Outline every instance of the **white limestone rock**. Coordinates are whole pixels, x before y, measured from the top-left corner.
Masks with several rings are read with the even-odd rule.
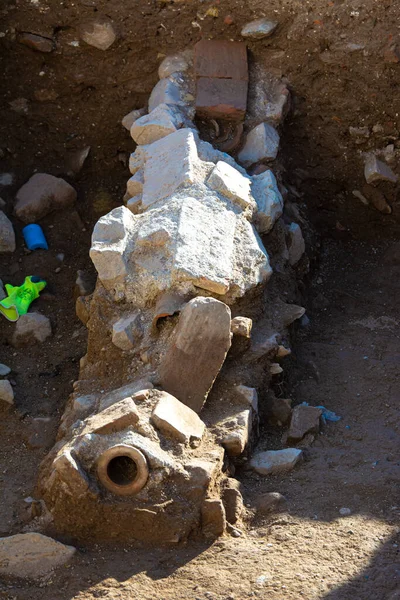
[[[138,195],[141,195],[143,191],[144,179],[144,174],[143,170],[139,170],[128,180],[127,185],[127,193],[130,199]]]
[[[248,209],[252,213],[256,206],[254,201],[250,194],[250,190],[251,180],[238,172],[238,170],[223,161],[218,161],[211,173],[207,181],[208,186],[230,199],[244,210]]]
[[[130,131],[132,126],[134,122],[146,114],[146,109],[144,108],[140,108],[142,109],[137,109],[133,110],[124,116],[121,122],[124,128]]]
[[[259,233],[264,234],[270,231],[276,221],[282,214],[284,203],[281,193],[279,191],[275,177],[270,169],[260,174],[252,177],[252,183],[251,192],[257,204],[257,211],[254,218],[255,227]]]
[[[5,379],[4,380],[0,380],[0,401],[6,402],[8,404],[12,405],[14,402],[14,394],[13,389],[9,381]]]
[[[165,104],[172,105],[183,104],[181,96],[181,91],[177,83],[170,78],[164,78],[159,81],[153,89],[148,102],[149,113],[155,109],[158,105]]]
[[[132,137],[137,144],[144,145],[150,144],[165,137],[183,127],[185,120],[184,116],[177,106],[170,106],[164,103],[156,106],[150,113],[139,118],[133,123],[130,131]]]
[[[247,136],[243,149],[238,153],[238,161],[246,167],[261,161],[270,161],[275,159],[277,155],[279,147],[279,135],[275,129],[270,125],[266,123],[261,123],[250,131]]]
[[[251,408],[243,410],[220,423],[216,426],[224,431],[221,437],[221,443],[229,456],[234,457],[240,456],[245,450],[249,441],[252,427],[252,415]]]
[[[286,448],[286,449],[275,451],[268,451],[255,454],[249,463],[249,468],[261,475],[282,474],[291,471],[300,459],[302,455],[302,451],[300,449],[292,448]]]
[[[131,350],[134,346],[136,341],[142,336],[142,330],[139,313],[134,314],[120,318],[114,323],[112,331],[112,340],[113,344],[122,350],[125,351]]]
[[[161,397],[152,412],[151,421],[156,428],[168,437],[171,437],[182,443],[192,443],[202,439],[205,429],[205,425],[195,411],[178,400],[172,395],[165,392],[159,392]]]
[[[242,28],[241,33],[242,37],[253,39],[262,39],[271,36],[278,26],[278,23],[270,20],[266,18],[261,18],[256,20],[255,20],[248,23]]]
[[[166,56],[159,66],[158,73],[159,79],[164,79],[168,77],[174,73],[179,72],[188,71],[190,64],[190,53],[186,51],[167,56]]]

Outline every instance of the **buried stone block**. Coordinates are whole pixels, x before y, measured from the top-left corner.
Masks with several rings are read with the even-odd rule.
[[[223,303],[213,298],[198,297],[190,301],[184,308],[181,313],[178,324],[173,333],[168,350],[161,363],[159,373],[162,387],[196,412],[200,412],[216,377],[224,361],[231,344],[230,321],[230,309]]]
[[[252,210],[255,208],[255,204],[250,195],[250,179],[243,176],[234,168],[228,164],[222,161],[219,161],[214,168],[207,181],[207,185],[239,205],[244,210],[248,208]]]
[[[245,167],[249,167],[255,163],[274,160],[277,155],[279,147],[279,135],[275,129],[270,125],[266,123],[261,123],[248,133],[243,149],[239,152],[238,159]]]
[[[249,441],[252,425],[252,415],[250,407],[238,413],[218,424],[218,428],[222,431],[221,443],[226,450],[228,456],[235,457],[240,456],[245,450]]]
[[[40,173],[36,173],[19,189],[16,196],[15,213],[24,223],[33,223],[55,210],[63,209],[72,205],[76,201],[77,194],[74,188],[64,180],[48,174]]]
[[[70,450],[66,449],[59,454],[54,461],[53,466],[63,482],[66,484],[68,490],[71,495],[81,496],[87,492],[89,488],[89,482],[87,477],[72,455]]]
[[[205,425],[194,411],[171,395],[165,392],[159,392],[160,398],[152,412],[151,421],[156,428],[168,437],[172,437],[180,442],[185,443],[193,442],[202,438],[205,429]]]
[[[124,430],[131,426],[134,426],[139,420],[139,415],[134,400],[128,397],[123,400],[119,401],[90,418],[86,420],[85,433],[89,432],[102,435],[106,435]]]
[[[254,218],[255,225],[258,232],[264,234],[270,231],[278,218],[282,215],[283,205],[283,199],[281,194],[278,189],[275,177],[272,171],[268,170],[260,174],[253,176],[251,192],[257,204],[257,211]]]
[[[149,113],[139,118],[133,123],[130,131],[132,137],[137,144],[143,145],[150,144],[163,138],[174,132],[182,127],[184,123],[184,118],[178,107],[165,104],[160,104]]]
[[[207,538],[214,538],[223,534],[226,526],[226,518],[224,506],[221,500],[217,499],[206,499],[203,504],[201,509],[202,525],[202,529],[203,535]]]
[[[308,433],[318,433],[320,425],[320,418],[322,414],[322,409],[313,406],[297,405],[293,410],[287,439],[289,443],[298,442]]]

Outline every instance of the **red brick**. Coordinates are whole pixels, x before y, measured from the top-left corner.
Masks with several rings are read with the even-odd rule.
[[[247,100],[247,91],[248,85],[247,81],[242,81],[227,79],[200,78],[197,82],[196,105],[196,111],[199,116],[208,118],[223,119],[234,121],[238,121],[243,120],[246,112]]]
[[[225,40],[201,40],[195,46],[195,53],[194,62],[195,72],[197,77],[207,77],[239,80],[244,81],[248,81],[248,75],[247,52],[246,44],[242,42],[232,42]]]

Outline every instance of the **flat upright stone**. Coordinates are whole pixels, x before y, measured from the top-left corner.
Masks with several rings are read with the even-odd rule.
[[[394,173],[390,167],[381,161],[374,155],[371,154],[367,156],[365,163],[364,172],[365,178],[368,184],[378,181],[387,181],[392,183],[396,183],[399,177]]]
[[[234,168],[228,164],[222,161],[219,161],[212,171],[207,181],[208,186],[230,199],[244,210],[248,209],[255,210],[255,204],[253,199],[250,195],[250,188],[251,180],[245,177]]]
[[[270,231],[276,221],[282,214],[284,204],[282,196],[278,188],[274,174],[270,169],[260,174],[252,177],[251,193],[257,204],[257,211],[254,217],[254,222],[258,232],[264,234]]]
[[[289,257],[289,263],[293,266],[299,262],[305,251],[305,244],[304,240],[300,226],[296,223],[291,223],[287,228],[288,235],[289,239],[288,247]]]
[[[231,331],[233,335],[236,335],[250,339],[251,335],[252,323],[252,319],[244,317],[239,316],[232,319],[231,324]]]
[[[150,144],[165,137],[181,128],[184,124],[185,119],[178,107],[163,103],[156,106],[150,113],[139,118],[133,122],[130,132],[132,137],[137,144],[144,145]]]
[[[15,234],[12,223],[8,218],[3,211],[0,211],[0,253],[5,253],[14,252],[16,248]]]
[[[53,211],[66,208],[72,205],[76,201],[77,194],[74,188],[64,180],[48,174],[40,173],[35,173],[19,190],[16,195],[15,212],[18,218],[27,223],[34,223]]]
[[[12,405],[14,402],[14,394],[13,389],[9,381],[5,379],[6,380],[0,380],[0,401],[6,402],[8,404]]]
[[[114,323],[112,333],[112,340],[113,344],[122,350],[126,351],[130,350],[134,347],[135,343],[142,335],[142,329],[140,321],[140,313],[136,313],[119,319]]]
[[[230,79],[221,79],[201,77],[197,80],[196,89],[196,113],[203,118],[210,118],[237,121],[242,121],[246,113],[248,82],[244,80]]]
[[[248,74],[247,51],[246,44],[242,42],[233,42],[225,40],[207,40],[203,39],[196,43],[195,47],[194,62],[194,69],[197,78],[201,77],[225,79],[232,79],[244,81],[248,81]]]
[[[244,510],[244,504],[242,495],[238,487],[239,482],[236,483],[236,480],[228,479],[228,482],[224,488],[222,494],[222,499],[225,509],[226,519],[229,523],[234,524],[239,520]],[[230,486],[230,481],[235,482]]]
[[[36,312],[32,312],[20,316],[16,324],[12,340],[12,345],[16,347],[29,346],[44,342],[52,333],[50,320],[46,316]]]
[[[253,39],[262,39],[271,36],[276,29],[278,25],[278,23],[265,18],[261,18],[255,20],[248,23],[243,27],[241,31],[241,35],[246,38]]]
[[[124,116],[121,122],[124,128],[130,131],[132,126],[134,122],[146,114],[146,109],[144,108],[140,108],[142,109],[136,109],[131,111]]]
[[[300,441],[308,433],[318,433],[320,426],[320,418],[322,414],[322,410],[314,406],[298,405],[293,409],[288,436],[288,442],[291,443]]]
[[[149,99],[148,106],[149,114],[157,107],[162,104],[172,105],[183,104],[180,89],[176,82],[169,78],[165,78],[160,80],[153,89]]]
[[[205,424],[193,410],[178,400],[173,396],[165,392],[160,392],[161,397],[158,401],[152,413],[151,420],[152,424],[163,434],[176,440],[183,443],[189,443],[197,440],[201,440],[205,429]]]
[[[224,361],[231,344],[230,324],[231,318],[230,309],[223,303],[213,298],[196,297],[183,308],[177,325],[172,335],[169,347],[160,365],[159,374],[162,387],[196,412],[200,412],[203,405]]]
[[[249,463],[249,468],[261,475],[283,474],[292,470],[299,460],[302,455],[301,449],[291,448],[275,451],[268,451],[255,454]]]
[[[76,551],[74,547],[65,545],[39,533],[28,533],[18,534],[8,537],[0,538],[0,575],[5,576],[18,578],[39,580],[50,573],[57,568],[62,566],[68,562],[74,555]]]
[[[36,34],[25,32],[18,35],[18,42],[38,52],[46,53],[50,53],[55,49],[55,45],[52,39]]]
[[[277,155],[279,147],[279,135],[275,129],[270,125],[266,123],[261,123],[248,133],[243,149],[239,152],[238,157],[239,162],[248,167],[258,162],[269,161],[274,160]]]
[[[248,444],[250,438],[252,422],[251,408],[241,411],[218,425],[218,426],[227,432],[222,434],[221,443],[230,457],[239,457],[245,450]]]
[[[85,432],[95,433],[101,435],[106,435],[124,430],[135,425],[139,420],[139,415],[134,400],[130,397],[128,397],[112,405],[86,420]]]

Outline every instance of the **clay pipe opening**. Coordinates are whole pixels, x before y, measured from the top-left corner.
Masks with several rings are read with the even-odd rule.
[[[149,473],[147,462],[145,456],[137,449],[132,446],[121,444],[108,449],[98,458],[97,471],[100,482],[110,491],[118,495],[132,495],[137,493],[143,488],[147,481]]]

